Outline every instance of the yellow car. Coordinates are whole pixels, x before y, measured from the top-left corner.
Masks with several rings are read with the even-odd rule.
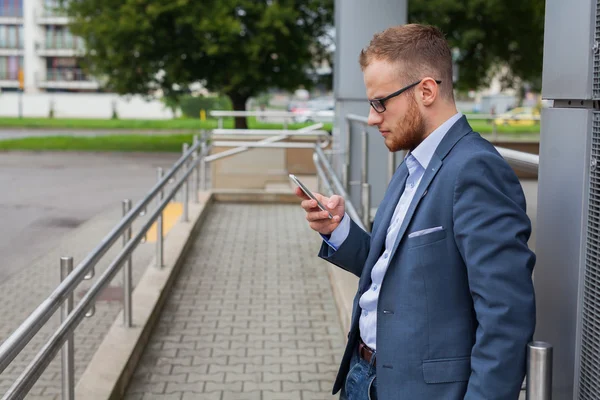
[[[500,115],[494,119],[494,123],[497,125],[524,126],[531,126],[539,124],[540,115],[539,111],[533,108],[527,107],[518,107]]]

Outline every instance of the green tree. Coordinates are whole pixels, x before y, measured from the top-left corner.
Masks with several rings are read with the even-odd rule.
[[[314,82],[312,78],[315,63],[328,57],[326,38],[333,21],[333,0],[76,0],[65,2],[66,11],[73,19],[71,31],[85,40],[88,66],[94,75],[106,77],[107,87],[121,94],[149,94],[158,89],[175,103],[180,94],[189,92],[191,83],[201,82],[208,90],[224,94],[230,98],[235,110],[244,110],[247,99],[272,87],[293,90],[302,85],[309,88]],[[236,119],[236,128],[246,128],[246,118]]]
[[[410,22],[431,24],[440,28],[446,35],[452,48],[459,49],[458,63],[458,79],[456,86],[460,91],[479,87],[488,83],[492,74],[501,73],[505,86],[513,86],[519,82],[528,82],[533,89],[539,90],[541,86],[545,0],[408,0]]]

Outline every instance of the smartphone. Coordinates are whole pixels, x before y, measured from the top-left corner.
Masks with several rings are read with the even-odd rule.
[[[329,219],[333,219],[333,216],[325,207],[314,195],[294,174],[289,174],[290,179],[298,186],[299,186],[304,193],[310,198],[316,201],[319,208],[323,211],[327,211],[329,215]]]

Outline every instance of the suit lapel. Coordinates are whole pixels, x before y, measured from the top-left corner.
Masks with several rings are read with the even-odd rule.
[[[365,263],[365,267],[359,287],[366,282],[370,282],[370,272],[380,255],[383,249],[387,233],[387,229],[400,198],[404,190],[408,174],[408,169],[404,160],[397,169],[388,187],[388,189],[382,202],[383,207],[379,208],[376,215],[377,225],[376,229],[372,232],[371,249],[368,257]]]
[[[443,164],[443,160],[460,139],[473,130],[468,123],[465,116],[462,116],[448,131],[436,149],[423,176],[415,194],[408,209],[397,236],[390,257],[392,258],[406,232],[407,227],[408,227],[421,200],[426,194],[431,183]]]
[[[427,169],[422,177],[417,189],[401,225],[389,258],[392,258],[401,240],[402,239],[419,203],[426,193],[433,179],[438,172],[442,165],[441,159],[435,154],[434,154]]]

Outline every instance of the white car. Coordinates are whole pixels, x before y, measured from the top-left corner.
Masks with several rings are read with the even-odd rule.
[[[333,99],[329,99],[316,99],[308,101],[305,107],[297,107],[292,110],[294,114],[293,118],[295,123],[326,122],[333,122],[335,114],[335,108]]]

